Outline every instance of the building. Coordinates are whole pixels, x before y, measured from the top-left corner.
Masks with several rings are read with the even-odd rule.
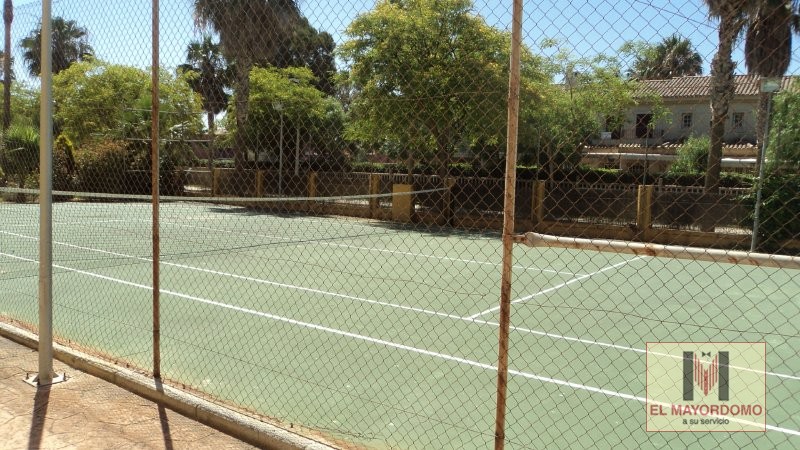
[[[710,136],[711,119],[710,96],[711,76],[690,76],[661,80],[643,80],[638,104],[628,110],[622,127],[604,131],[585,148],[583,161],[587,166],[628,169],[636,166],[654,173],[665,171],[675,159],[677,148],[691,136]],[[723,170],[745,172],[754,170],[758,152],[756,126],[759,101],[760,77],[748,75],[736,75],[734,79],[736,91],[730,106],[724,135]],[[668,113],[653,122],[656,107],[650,99],[654,96],[661,98],[661,106]],[[793,76],[781,79],[781,89],[786,89],[792,84]]]

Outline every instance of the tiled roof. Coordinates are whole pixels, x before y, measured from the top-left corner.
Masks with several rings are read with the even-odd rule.
[[[663,98],[710,97],[710,92],[711,76],[688,76],[662,80],[645,80],[641,81],[642,86],[641,90],[641,94],[655,94]],[[759,94],[760,86],[760,80],[758,76],[752,75],[734,75],[734,82],[736,87],[735,96],[755,96]],[[785,76],[782,78],[781,89],[787,89],[793,82],[793,77]]]

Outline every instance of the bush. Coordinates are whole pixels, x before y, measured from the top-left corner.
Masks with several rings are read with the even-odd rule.
[[[126,175],[127,164],[126,159],[127,150],[124,142],[108,139],[104,139],[87,143],[77,150],[75,155],[76,173],[76,187],[83,192],[114,193],[128,193]]]
[[[39,158],[39,133],[35,128],[27,126],[12,126],[7,130],[3,140],[4,145],[0,157],[0,166],[7,176],[15,180],[19,188],[25,188],[28,177],[38,170]]]
[[[676,174],[699,174],[705,172],[707,163],[710,146],[710,138],[707,136],[698,137],[692,136],[677,150],[677,159],[670,168],[669,172]]]
[[[771,173],[765,176],[762,189],[762,200],[760,212],[760,223],[758,233],[760,250],[778,250],[783,241],[789,239],[800,239],[800,198],[797,194],[800,190],[800,174]],[[743,226],[753,226],[756,195],[755,191],[743,199],[750,211]]]
[[[68,191],[74,189],[73,179],[75,174],[74,147],[69,138],[64,135],[60,135],[54,143],[53,156],[53,190]]]

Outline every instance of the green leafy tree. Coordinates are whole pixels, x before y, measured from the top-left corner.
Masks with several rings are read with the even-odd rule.
[[[74,20],[66,20],[61,17],[53,17],[52,22],[52,68],[53,74],[57,74],[66,69],[74,63],[91,58],[94,54],[94,50],[88,42],[88,32],[85,28],[78,26]],[[31,76],[39,76],[41,69],[41,23],[38,29],[31,31],[29,35],[21,41],[20,45],[23,50],[23,59],[28,67]]]
[[[274,62],[282,48],[291,42],[294,29],[301,16],[297,3],[293,0],[194,0],[194,11],[197,24],[203,27],[211,28],[219,34],[223,53],[227,60],[235,64],[236,72],[234,97],[237,126],[242,130],[247,122],[250,72],[255,65],[266,65]],[[235,157],[239,168],[244,163],[245,142],[237,141]]]
[[[545,63],[546,73],[555,83],[548,83],[541,96],[523,99],[521,107],[520,142],[520,153],[524,160],[533,162],[545,168],[550,178],[554,177],[556,172],[574,169],[579,162],[583,148],[591,139],[599,136],[602,124],[612,128],[622,127],[626,110],[635,104],[638,85],[636,81],[621,77],[619,61],[601,55],[594,58],[574,58],[567,49],[560,48]],[[542,43],[543,49],[556,46],[557,42],[547,39]],[[658,109],[658,99],[650,98],[651,102]]]
[[[79,147],[90,139],[104,136],[130,140],[141,140],[150,138],[151,76],[141,69],[95,61],[86,61],[74,64],[54,77],[53,95],[56,103],[55,119],[61,123],[63,132]],[[202,127],[199,119],[203,104],[199,97],[182,77],[163,72],[160,74],[161,122],[160,130],[163,138],[176,139],[196,135]]]
[[[386,142],[395,142],[403,147],[409,167],[421,159],[432,160],[440,176],[446,176],[452,153],[463,144],[472,145],[479,142],[495,143],[504,141],[507,97],[509,36],[487,25],[481,17],[474,14],[472,2],[468,0],[410,0],[388,1],[378,1],[373,10],[359,16],[345,31],[349,40],[339,48],[339,53],[349,68],[340,81],[352,95],[349,107],[350,120],[345,134],[349,139],[379,146]],[[536,70],[536,61],[526,50],[522,71],[530,79]]]
[[[293,67],[308,67],[315,77],[314,86],[327,95],[335,94],[334,77],[336,73],[336,68],[334,56],[335,44],[333,37],[328,32],[320,32],[310,25],[306,17],[301,17],[291,39],[288,44],[280,48],[274,65],[280,68]]]
[[[17,125],[38,128],[39,120],[39,92],[20,83],[12,83],[10,93],[10,108],[14,113],[11,118],[11,126]]]
[[[250,143],[249,149],[256,155],[265,149],[269,152],[268,159],[274,161],[278,159],[280,123],[282,114],[284,122],[285,144],[299,134],[320,156],[334,159],[341,156],[338,152],[342,146],[341,132],[343,124],[343,112],[338,102],[315,87],[315,78],[309,68],[290,67],[285,69],[271,68],[255,68],[251,71],[250,82],[250,112],[244,129],[235,128],[235,123],[230,124],[234,133],[242,133],[245,137],[244,141]]]
[[[774,104],[767,156],[768,164],[766,168],[768,173],[775,173],[780,172],[800,174],[800,89],[795,79],[795,86],[776,95]]]
[[[678,35],[674,34],[665,38],[659,44],[651,44],[643,42],[629,42],[622,46],[621,53],[633,56],[633,64],[628,73],[629,77],[641,80],[654,79],[667,79],[675,77],[698,75],[702,74],[702,59],[700,55],[694,48],[689,40]]]

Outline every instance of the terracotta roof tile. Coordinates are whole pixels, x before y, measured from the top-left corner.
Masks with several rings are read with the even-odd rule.
[[[689,76],[675,78],[664,80],[645,80],[641,81],[642,85],[641,94],[655,94],[663,98],[710,97],[710,88],[711,76]],[[758,76],[750,75],[734,75],[734,81],[736,88],[735,95],[740,96],[754,96],[758,95],[760,87],[760,81]],[[787,89],[792,85],[794,77],[788,76],[782,78],[781,89]]]

